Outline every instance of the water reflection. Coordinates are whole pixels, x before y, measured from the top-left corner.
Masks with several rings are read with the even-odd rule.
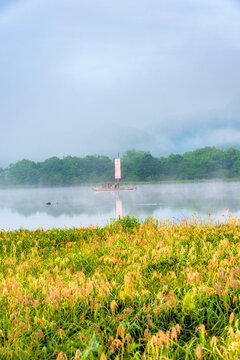
[[[116,219],[118,219],[123,216],[122,209],[122,199],[121,201],[118,197],[118,199],[116,199]]]
[[[238,216],[240,211],[240,182],[221,182],[217,183],[166,184],[138,185],[137,190],[133,191],[123,191],[118,193],[112,192],[94,192],[91,187],[86,186],[67,188],[11,189],[0,189],[0,228],[13,229],[21,227],[31,228],[44,227],[77,227],[80,223],[85,226],[91,223],[100,225],[101,226],[107,223],[110,219],[129,214],[142,219],[150,215],[158,218],[167,219],[171,219],[175,218],[182,219],[190,215],[194,214],[201,217],[206,217],[209,213],[213,216],[220,216],[228,208],[231,213]],[[48,202],[52,202],[50,206],[45,205]]]

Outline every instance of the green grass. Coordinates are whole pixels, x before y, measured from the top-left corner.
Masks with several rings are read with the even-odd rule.
[[[239,293],[240,233],[240,224],[235,218],[227,217],[225,223],[213,225],[208,222],[189,219],[180,224],[170,223],[159,223],[150,217],[143,224],[130,216],[111,223],[102,229],[93,227],[64,230],[49,230],[0,232],[0,359],[137,359],[240,359],[240,297]]]

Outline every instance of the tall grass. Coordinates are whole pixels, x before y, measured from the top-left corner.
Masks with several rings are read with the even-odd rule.
[[[0,359],[122,359],[240,359],[240,286],[239,282],[240,270],[240,222],[228,215],[222,224],[207,219],[202,222],[195,218],[187,219],[181,223],[165,222],[158,222],[150,218],[140,224],[136,219],[129,217],[118,220],[103,228],[91,227],[65,230],[33,231],[23,230],[8,232],[0,231]]]

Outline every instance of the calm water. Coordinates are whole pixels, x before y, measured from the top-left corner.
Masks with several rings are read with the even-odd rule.
[[[102,226],[111,220],[109,219],[116,217],[116,211],[122,211],[122,215],[130,214],[140,219],[143,219],[150,215],[162,219],[177,219],[181,220],[193,214],[203,218],[211,214],[212,217],[222,218],[221,214],[226,214],[226,208],[235,216],[240,216],[240,182],[224,182],[220,183],[165,184],[147,185],[138,185],[136,191],[123,191],[118,194],[109,192],[105,193],[101,192],[94,192],[91,187],[52,188],[30,189],[0,189],[0,229],[11,229],[28,228],[28,229],[60,227],[77,227],[81,225],[85,226],[92,224]],[[50,206],[46,206],[46,202],[51,202]]]

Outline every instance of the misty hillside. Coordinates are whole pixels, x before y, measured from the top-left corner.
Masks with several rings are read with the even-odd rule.
[[[240,150],[232,148],[225,150],[221,150],[214,147],[207,147],[191,152],[187,152],[182,155],[176,154],[172,154],[167,157],[155,158],[148,152],[129,150],[122,157],[122,180],[127,181],[150,181],[173,180],[183,180],[240,178]],[[61,159],[57,157],[52,157],[42,162],[35,162],[25,159],[17,162],[4,169],[0,169],[0,185],[5,185],[17,186],[26,185],[43,186],[66,185],[75,185],[79,184],[110,181],[114,181],[114,164],[112,160],[106,156],[95,156],[87,156],[83,158],[68,156]]]

